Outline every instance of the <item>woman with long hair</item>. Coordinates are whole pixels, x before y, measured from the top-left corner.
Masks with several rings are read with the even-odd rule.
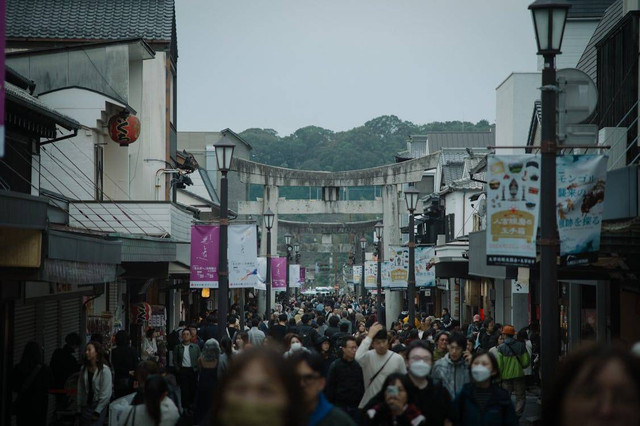
[[[159,375],[151,375],[146,380],[144,386],[145,390],[144,395],[144,404],[136,405],[132,406],[122,426],[175,426],[180,417],[178,410],[175,404],[169,396],[169,388],[167,382],[163,376]]]
[[[221,379],[225,374],[231,361],[233,353],[233,346],[231,340],[228,336],[224,336],[220,342],[221,354],[218,363],[217,371],[218,379]]]
[[[297,426],[307,424],[302,411],[302,394],[299,381],[294,372],[278,352],[268,348],[261,347],[248,349],[235,357],[214,396],[212,410],[208,424],[218,426]]]
[[[285,335],[284,341],[285,345],[285,350],[284,357],[287,358],[297,352],[302,351],[310,351],[302,345],[302,341],[299,335],[294,333],[289,333]]]
[[[43,354],[40,345],[32,341],[26,344],[20,361],[14,368],[11,375],[11,382],[12,390],[18,394],[12,405],[12,411],[16,418],[16,422],[18,426],[29,426],[39,424],[46,424],[48,404],[48,391],[52,381],[52,375],[50,369],[43,363]]]
[[[497,360],[492,353],[474,353],[470,364],[471,368],[472,383],[466,383],[454,401],[454,419],[456,425],[465,426],[481,425],[492,426],[517,426],[518,422],[513,403],[508,392],[501,388],[497,383],[500,377]]]
[[[106,363],[105,353],[102,344],[95,341],[90,341],[85,348],[85,355],[83,364],[78,381],[77,402],[77,407],[80,426],[99,426],[103,425],[108,411],[108,407],[112,392],[112,376],[110,368]]]
[[[235,348],[236,352],[241,352],[246,348],[250,347],[249,338],[248,333],[245,331],[240,331],[236,333],[235,340]]]

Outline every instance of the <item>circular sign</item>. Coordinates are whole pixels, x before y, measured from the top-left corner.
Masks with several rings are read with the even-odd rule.
[[[592,79],[585,73],[577,69],[569,68],[557,70],[557,79],[559,91],[558,96],[558,105],[559,113],[564,115],[564,124],[579,124],[588,118],[596,109],[598,98],[598,94],[596,86]]]
[[[140,122],[137,117],[126,112],[111,117],[108,123],[109,134],[112,140],[123,146],[127,146],[137,140],[140,134]]]

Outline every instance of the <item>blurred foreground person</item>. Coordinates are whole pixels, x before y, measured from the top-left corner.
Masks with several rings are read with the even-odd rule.
[[[178,410],[175,404],[169,396],[169,387],[164,377],[160,375],[151,375],[146,380],[144,384],[144,404],[136,405],[132,406],[122,426],[175,426],[180,418]]]
[[[212,411],[207,422],[201,423],[213,426],[299,426],[305,424],[306,420],[302,411],[301,391],[298,378],[295,373],[278,352],[265,348],[250,348],[235,356],[214,397]]]
[[[328,401],[323,392],[326,382],[326,380],[322,374],[323,366],[323,361],[321,356],[314,352],[299,352],[290,358],[290,362],[300,381],[304,402],[304,408],[305,412],[309,417],[307,426],[327,426],[342,425],[346,426],[355,425],[355,422],[345,412]]]
[[[572,354],[561,363],[558,372],[554,374],[555,384],[548,399],[543,406],[543,424],[550,426],[602,426],[640,425],[640,361],[621,349],[600,345],[582,349]]]
[[[52,380],[52,374],[48,367],[44,364],[42,348],[35,341],[31,341],[26,344],[20,361],[14,368],[11,375],[11,382],[12,390],[18,394],[12,405],[12,414],[16,415],[16,422],[18,426],[29,426],[39,424],[46,424],[48,404],[48,390]]]

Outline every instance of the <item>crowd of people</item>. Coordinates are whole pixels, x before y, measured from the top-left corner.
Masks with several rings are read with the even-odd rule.
[[[421,313],[412,325],[403,312],[388,330],[381,322],[383,316],[367,303],[357,303],[349,297],[297,297],[282,301],[265,319],[253,305],[233,306],[227,319],[220,323],[216,311],[204,313],[196,324],[182,323],[168,335],[169,350],[165,364],[158,358],[153,329],[147,332],[139,353],[131,347],[126,331],[115,335],[116,347],[107,355],[100,341],[94,340],[84,345],[82,364],[76,363],[73,353],[81,345],[78,334],[67,335],[65,348],[58,349],[47,367],[35,342],[28,343],[21,361],[14,370],[15,412],[18,425],[46,424],[41,412],[28,406],[49,387],[59,387],[71,377],[77,377],[74,422],[80,425],[104,425],[108,415],[110,424],[127,425],[341,425],[518,425],[525,408],[527,387],[536,385],[539,338],[536,323],[521,331],[475,314],[472,324],[462,327],[445,309],[438,318]],[[563,363],[553,404],[544,407],[544,425],[601,424],[640,424],[640,370],[638,359],[622,349],[601,346],[577,352]],[[60,395],[55,403],[64,405],[68,396]]]

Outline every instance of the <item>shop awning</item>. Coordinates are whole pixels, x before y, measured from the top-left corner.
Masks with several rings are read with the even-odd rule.
[[[486,231],[481,231],[477,232],[473,232],[469,234],[469,250],[468,254],[469,260],[469,275],[478,277],[498,279],[513,279],[517,278],[517,268],[499,266],[487,265],[486,260]]]

